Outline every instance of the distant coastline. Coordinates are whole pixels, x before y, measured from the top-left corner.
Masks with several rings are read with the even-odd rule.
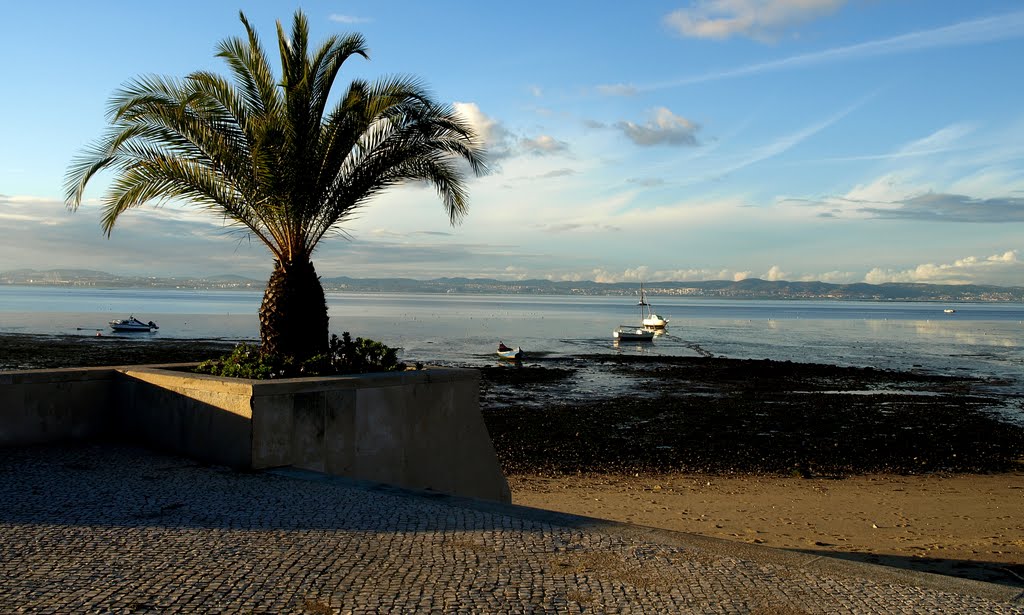
[[[719,280],[705,281],[654,281],[645,283],[645,292],[651,297],[683,297],[729,299],[770,299],[868,301],[982,302],[1024,302],[1024,288],[987,285],[951,285],[908,283],[870,284],[866,283],[838,284],[816,281],[775,281],[749,278],[738,281]],[[512,281],[483,278],[438,278],[427,280],[404,278],[353,278],[341,276],[321,278],[327,292],[389,293],[620,296],[634,296],[637,292],[637,282],[554,281],[541,279]],[[63,287],[263,291],[265,281],[237,275],[225,275],[202,277],[155,277],[125,276],[90,270],[70,269],[40,270],[19,269],[0,273],[0,285]]]

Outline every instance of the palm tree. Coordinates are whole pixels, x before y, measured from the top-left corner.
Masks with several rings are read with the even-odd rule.
[[[394,77],[371,82],[355,79],[333,105],[329,100],[332,87],[345,61],[356,55],[369,59],[362,35],[332,36],[310,54],[307,17],[296,11],[290,36],[276,23],[282,73],[278,83],[257,35],[243,13],[239,13],[248,38],[228,38],[219,44],[217,56],[225,59],[234,82],[211,72],[195,72],[184,78],[138,77],[114,93],[109,104],[109,127],[104,136],[72,161],[66,176],[66,205],[74,211],[80,206],[87,183],[101,170],[112,168],[116,175],[103,199],[102,229],[108,237],[121,213],[150,201],[157,205],[180,201],[211,210],[267,246],[275,261],[259,312],[262,351],[305,359],[328,349],[328,317],[323,289],[310,258],[321,239],[341,233],[341,225],[385,188],[412,181],[424,181],[436,188],[451,223],[456,225],[467,212],[466,167],[477,176],[485,171],[482,148],[471,127],[449,107],[433,102],[422,84],[414,78]]]

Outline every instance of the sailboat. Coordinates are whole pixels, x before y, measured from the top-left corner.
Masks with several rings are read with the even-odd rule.
[[[642,324],[640,326],[634,325],[620,325],[613,330],[613,338],[617,341],[639,341],[643,342],[652,341],[654,337],[654,331]],[[645,300],[645,296],[641,284],[641,298],[637,305],[639,306],[641,319],[644,319],[644,307],[649,307]]]
[[[644,317],[642,309],[642,323],[643,327],[651,329],[664,329],[667,325],[669,321],[653,312],[652,307],[648,301],[647,303],[642,283],[640,289],[640,302],[638,303],[642,308],[646,306],[646,314]]]

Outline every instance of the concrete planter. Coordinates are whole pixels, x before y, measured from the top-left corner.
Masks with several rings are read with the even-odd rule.
[[[510,502],[510,494],[479,410],[479,374],[475,370],[440,369],[346,376],[261,381],[223,378],[177,371],[171,366],[131,367],[0,372],[0,445],[110,436],[203,460],[248,470],[288,466],[419,489],[431,489],[456,495]]]

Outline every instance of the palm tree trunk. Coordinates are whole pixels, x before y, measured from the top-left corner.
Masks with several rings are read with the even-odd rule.
[[[292,357],[302,360],[328,351],[328,322],[327,307],[323,288],[312,264],[307,257],[290,263],[275,262],[275,268],[268,282],[259,312],[262,349],[263,353]]]

